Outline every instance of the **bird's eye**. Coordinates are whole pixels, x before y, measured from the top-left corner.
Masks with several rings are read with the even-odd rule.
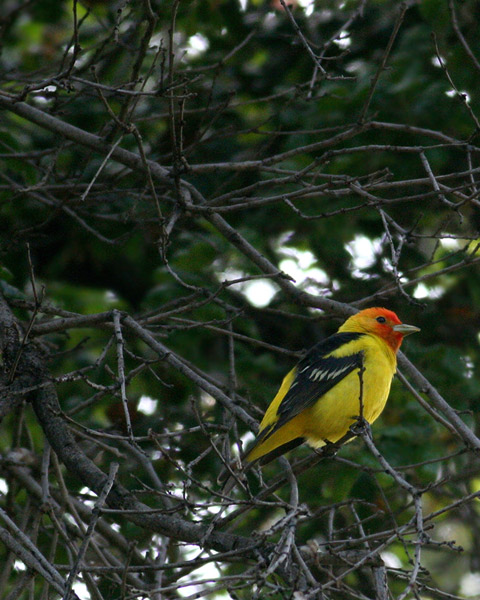
[[[376,321],[380,323],[384,323],[386,322],[386,318],[382,316],[380,316],[376,318]]]

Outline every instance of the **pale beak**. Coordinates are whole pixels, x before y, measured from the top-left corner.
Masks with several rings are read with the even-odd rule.
[[[420,331],[420,328],[416,327],[416,326],[405,324],[401,323],[403,324],[398,324],[393,327],[393,331],[401,333],[404,336],[406,336]]]

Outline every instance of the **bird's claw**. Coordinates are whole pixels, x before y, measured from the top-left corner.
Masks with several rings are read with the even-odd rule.
[[[368,432],[369,428],[369,423],[364,417],[360,416],[355,417],[355,422],[351,425],[349,429],[352,434],[356,436],[360,436],[364,435]]]

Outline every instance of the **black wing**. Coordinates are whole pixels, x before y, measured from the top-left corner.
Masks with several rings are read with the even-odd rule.
[[[363,354],[359,352],[343,357],[337,357],[327,356],[343,345],[360,338],[365,334],[352,332],[341,332],[333,335],[311,348],[306,355],[297,365],[295,378],[278,408],[278,420],[273,428],[267,432],[269,436],[294,417],[313,404],[353,370],[361,367]]]

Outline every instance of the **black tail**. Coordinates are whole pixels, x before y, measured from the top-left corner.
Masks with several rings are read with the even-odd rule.
[[[296,438],[278,447],[266,454],[261,457],[253,462],[259,462],[262,466],[270,462],[274,459],[297,447],[305,442],[305,438],[301,437]]]
[[[298,437],[276,448],[270,452],[251,462],[245,462],[245,457],[251,452],[252,448],[243,453],[241,461],[243,473],[247,472],[255,464],[263,465],[267,464],[276,458],[297,447],[306,441],[304,437]],[[236,473],[237,469],[236,464],[232,463],[231,470],[226,467],[224,467],[218,476],[217,481],[220,485],[227,481],[231,477],[235,482],[235,478],[232,474],[232,471]]]

